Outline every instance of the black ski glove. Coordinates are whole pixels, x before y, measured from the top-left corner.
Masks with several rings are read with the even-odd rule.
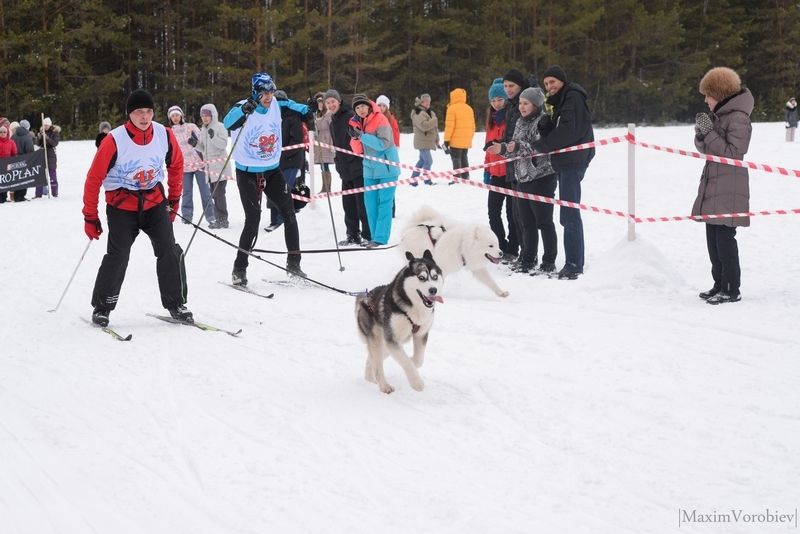
[[[213,129],[208,129],[208,137],[212,140],[215,134],[215,133]]]
[[[188,144],[192,146],[192,147],[196,147],[198,143],[198,139],[195,133],[196,132],[191,132],[190,136],[187,140]]]
[[[252,98],[248,98],[245,102],[242,103],[241,108],[242,112],[246,115],[250,115],[255,111],[257,104]]]

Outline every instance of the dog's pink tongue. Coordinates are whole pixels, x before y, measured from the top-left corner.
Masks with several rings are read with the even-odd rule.
[[[443,303],[443,299],[442,297],[438,295],[435,295],[431,297],[430,296],[430,300],[437,301],[435,302]]]

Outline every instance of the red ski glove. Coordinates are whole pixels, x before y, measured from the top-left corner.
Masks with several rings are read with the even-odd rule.
[[[85,225],[84,229],[86,234],[90,240],[98,240],[103,231],[101,223],[98,219],[85,219]]]
[[[169,200],[169,209],[168,211],[170,222],[174,222],[179,206],[179,199]]]

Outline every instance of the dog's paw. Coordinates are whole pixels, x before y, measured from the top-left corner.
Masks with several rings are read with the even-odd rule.
[[[424,389],[424,383],[421,379],[419,380],[414,380],[410,382],[411,387],[415,390],[418,391],[423,391]]]
[[[394,390],[394,389],[390,384],[386,383],[384,385],[380,386],[380,391],[386,394],[391,394]]]
[[[502,297],[504,298],[509,296],[509,291],[505,290],[500,290],[495,293],[500,297]]]

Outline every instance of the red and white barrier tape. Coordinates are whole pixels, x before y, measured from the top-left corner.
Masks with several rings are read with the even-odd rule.
[[[625,218],[635,223],[680,221],[691,220],[699,221],[716,219],[776,215],[800,214],[800,208],[769,210],[723,214],[640,217],[621,211],[604,208],[521,192],[461,178],[459,174],[503,164],[528,156],[522,156],[446,171],[433,171],[398,162],[358,153],[319,141],[313,141],[316,145],[404,169],[418,172],[420,176],[353,189],[313,195],[309,197],[292,194],[293,199],[309,202],[323,198],[348,195],[409,184],[414,184],[424,179],[437,178],[446,178],[457,182],[519,198]],[[677,149],[636,141],[632,135],[626,134],[577,145],[545,153],[534,153],[532,157],[577,151],[595,147],[625,142],[660,151],[741,167],[747,167],[758,170],[790,176],[800,177],[800,171],[750,162]],[[307,143],[281,147],[286,150],[309,147]],[[206,161],[206,163],[224,161],[225,157]],[[226,179],[234,179],[226,175]]]
[[[786,176],[792,176],[800,178],[800,170],[787,169],[779,166],[774,166],[729,158],[699,153],[694,151],[673,148],[637,141],[634,139],[629,139],[630,143],[654,150],[705,160],[738,167],[746,167],[751,169],[780,174]]]

